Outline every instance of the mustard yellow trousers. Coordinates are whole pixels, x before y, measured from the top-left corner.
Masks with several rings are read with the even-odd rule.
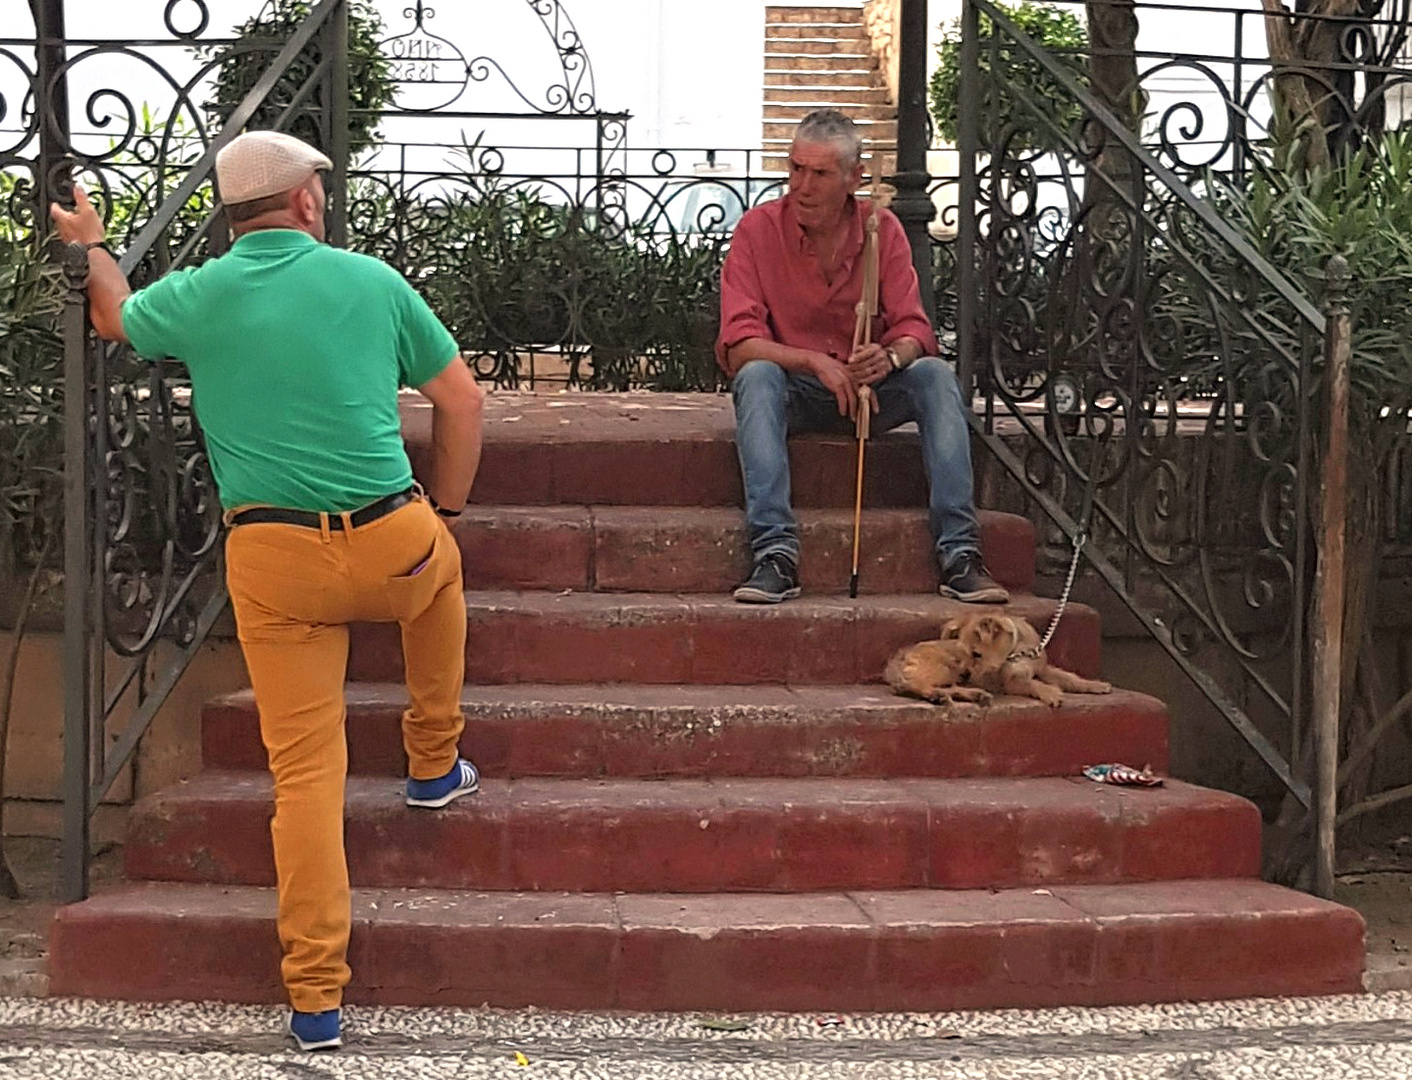
[[[350,621],[394,621],[400,624],[410,706],[402,716],[402,734],[411,777],[428,780],[447,774],[455,763],[464,720],[460,711],[466,629],[459,551],[447,528],[425,500],[420,498],[364,526],[339,530],[275,523],[232,526],[226,542],[227,580],[274,783],[275,805],[271,829],[278,886],[278,933],[283,953],[281,972],[293,1008],[310,1013],[339,1007],[350,973],[346,960],[351,920],[351,896],[343,840],[347,755],[344,696]]]

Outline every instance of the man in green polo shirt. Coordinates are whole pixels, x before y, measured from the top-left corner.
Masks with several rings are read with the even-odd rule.
[[[478,789],[477,769],[458,755],[466,626],[459,550],[444,521],[464,507],[480,459],[482,394],[449,333],[410,286],[385,263],[324,245],[324,155],[286,134],[250,131],[232,140],[217,156],[217,180],[236,241],[228,253],[195,269],[174,271],[134,294],[105,245],[103,225],[82,188],[75,186],[76,210],[50,209],[61,238],[88,246],[90,314],[99,336],[129,343],[141,357],[173,357],[186,364],[227,523],[227,579],[274,780],[275,810],[271,828],[278,881],[278,930],[283,950],[282,973],[291,1003],[290,1032],[303,1050],[338,1047],[350,919],[350,892],[342,838],[346,764],[344,685],[350,621],[396,621],[401,625],[410,705],[403,717],[408,806],[436,808]],[[414,484],[400,432],[397,391],[405,385],[416,388],[432,402],[434,458],[426,498]]]

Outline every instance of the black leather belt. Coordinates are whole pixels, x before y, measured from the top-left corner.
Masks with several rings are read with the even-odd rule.
[[[261,523],[275,523],[288,524],[317,529],[322,527],[321,515],[317,512],[271,507],[255,507],[234,513],[228,521],[232,526]],[[352,528],[364,526],[414,501],[416,489],[410,488],[400,492],[392,494],[359,508],[348,515]],[[342,516],[330,512],[327,516],[329,530],[340,531],[345,527]]]

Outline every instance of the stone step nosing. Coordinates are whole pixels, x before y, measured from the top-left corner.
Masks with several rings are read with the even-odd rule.
[[[825,60],[839,63],[860,61],[871,62],[876,60],[870,53],[860,52],[834,52],[830,53],[808,52],[789,52],[781,50],[769,52],[766,56],[767,60],[804,59],[813,60]]]
[[[816,20],[842,21],[856,19],[862,22],[864,9],[863,5],[835,5],[825,6],[803,5],[768,5],[765,9],[766,23],[806,23]]]
[[[748,573],[751,563],[748,533],[739,511],[725,507],[688,508],[593,506],[522,507],[474,504],[450,526],[462,554],[463,580],[468,589],[573,589],[582,591],[674,593],[723,593],[731,591]],[[937,588],[939,575],[932,536],[924,513],[913,509],[870,508],[863,517],[859,564],[862,589],[870,593],[931,593]],[[812,593],[839,594],[847,590],[851,566],[852,512],[845,510],[806,510],[799,513],[801,583]],[[989,569],[1000,583],[1017,592],[1033,587],[1034,528],[1025,518],[982,511],[980,540]]]
[[[858,88],[880,88],[870,72],[853,72],[829,73],[807,72],[803,73],[779,72],[765,72],[765,91],[772,89],[803,88],[817,87],[821,90],[838,86]],[[769,82],[773,79],[783,81]],[[846,79],[850,82],[840,82]]]
[[[939,707],[892,694],[880,687],[521,686],[467,688],[461,697],[466,726],[460,748],[488,777],[643,778],[755,777],[928,777],[1071,776],[1099,760],[1135,761],[1163,774],[1169,762],[1167,708],[1156,699],[1126,691],[1082,701],[1072,697],[1056,710],[1026,699],[1000,699],[990,707]],[[347,692],[349,774],[405,776],[400,729],[407,691],[397,684],[351,684]],[[263,771],[267,761],[251,692],[246,691],[208,702],[202,714],[203,762],[208,769]],[[1048,736],[1057,727],[1066,733],[1062,741]]]
[[[896,649],[934,636],[943,622],[975,608],[937,596],[872,596],[796,599],[780,605],[739,604],[728,596],[627,593],[468,591],[465,595],[467,614],[466,679],[482,683],[789,684],[876,683]],[[1098,613],[1083,604],[1070,604],[1047,651],[1051,662],[1085,676],[1096,677],[1100,667],[1101,637]],[[396,626],[355,624],[352,628],[348,676],[355,681],[402,679],[402,651]],[[1018,594],[997,610],[1024,619],[1042,632],[1057,605],[1051,600]]]
[[[767,95],[781,93],[799,94],[805,92],[822,93],[829,102],[842,98],[850,100],[859,97],[877,98],[880,94],[886,98],[887,92],[885,88],[873,86],[841,86],[821,82],[815,86],[799,86],[764,84],[761,91]],[[795,99],[787,97],[779,100],[787,102]],[[767,96],[765,104],[772,103]]]
[[[537,779],[483,782],[481,791],[432,814],[405,807],[399,779],[354,776],[347,782],[345,828],[351,879],[360,887],[474,888],[495,891],[797,893],[857,889],[1020,887],[1183,879],[1259,877],[1260,811],[1245,799],[1169,780],[1165,787],[1136,793],[1073,778],[871,779],[810,778],[708,779],[670,781]],[[124,852],[128,878],[265,886],[275,880],[267,829],[273,806],[272,784],[265,774],[208,772],[181,786],[140,800],[131,813]]]
[[[1263,883],[1243,880],[1100,887],[941,893],[918,891],[823,894],[804,898],[747,896],[524,896],[402,890],[357,890],[353,895],[350,1003],[691,1011],[938,1011],[1360,992],[1364,925],[1355,911]],[[272,889],[146,885],[116,890],[58,910],[52,935],[50,991],[56,995],[141,1000],[212,1000],[283,1004]],[[477,962],[448,964],[444,957],[473,955]]]
[[[867,42],[871,40],[865,28],[853,23],[814,22],[810,23],[769,24],[765,31],[765,41],[783,42],[805,40]],[[780,33],[781,29],[808,31],[808,33]]]

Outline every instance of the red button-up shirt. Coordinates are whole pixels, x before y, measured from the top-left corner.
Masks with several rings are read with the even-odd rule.
[[[867,203],[849,196],[852,220],[832,282],[819,269],[816,250],[799,223],[789,195],[749,210],[738,223],[722,270],[720,331],[716,344],[717,363],[730,375],[726,352],[741,341],[759,337],[792,347],[820,351],[846,362],[851,351],[864,275],[863,244]],[[924,355],[937,355],[937,341],[920,302],[918,281],[905,231],[891,210],[878,209],[879,303],[871,339],[884,346],[905,336],[920,342]]]

